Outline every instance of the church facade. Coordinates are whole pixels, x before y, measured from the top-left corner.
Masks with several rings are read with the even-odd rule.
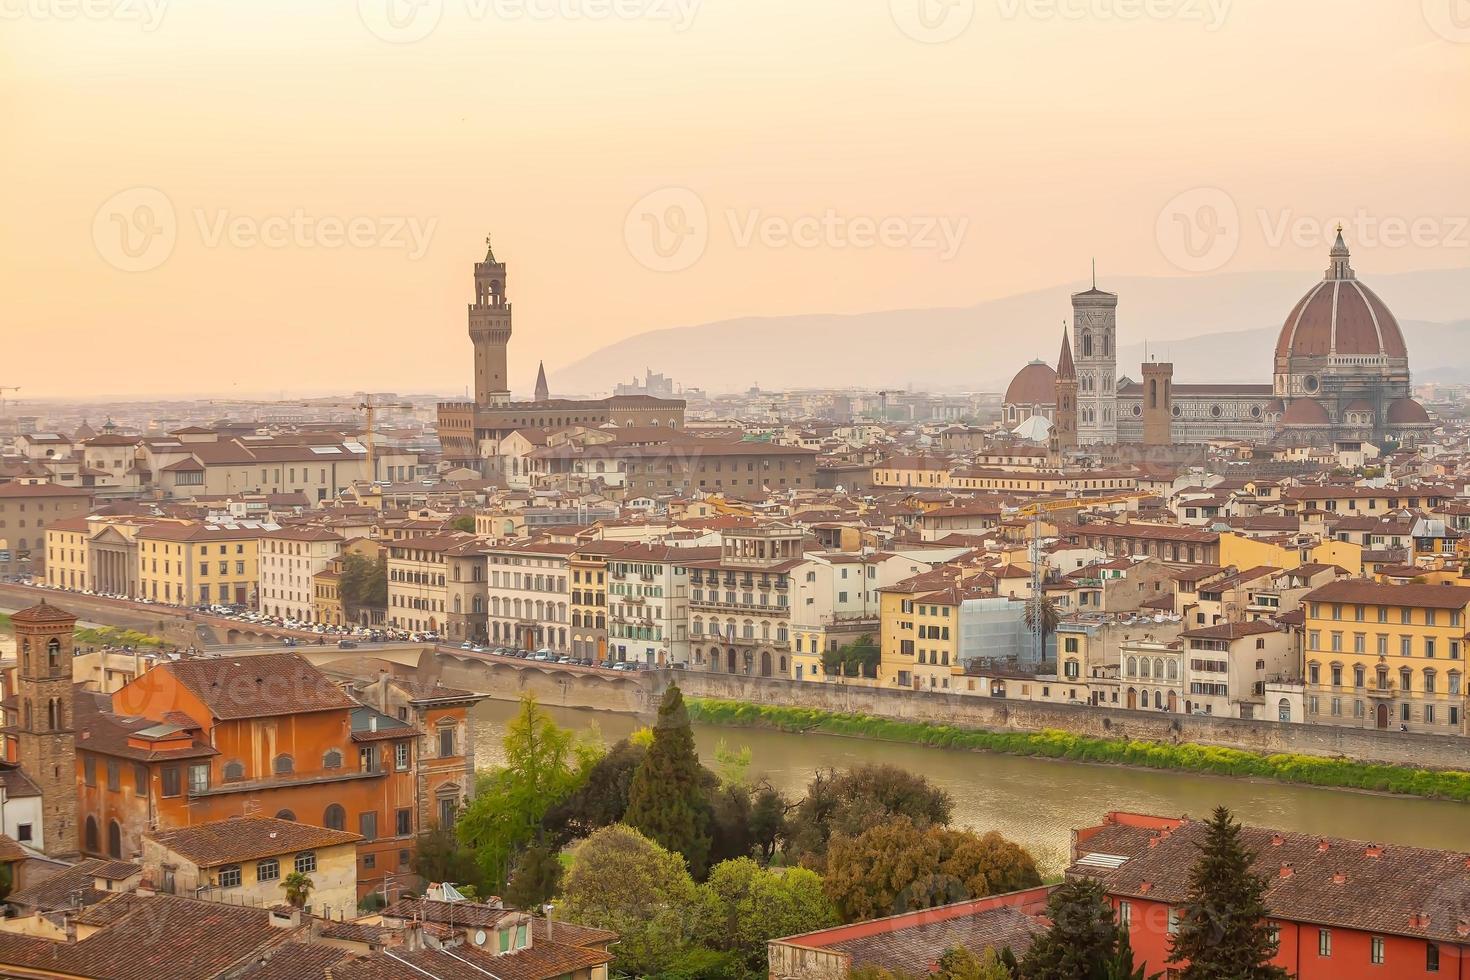
[[[1141,365],[1141,380],[1116,376],[1117,295],[1094,287],[1072,295],[1073,321],[1064,335],[1050,404],[1034,403],[1039,373],[1034,364],[1025,366],[1011,387],[1027,395],[1026,402],[1013,402],[1009,391],[1002,411],[1007,423],[1039,413],[1052,422],[1051,443],[1060,451],[1113,444],[1197,444],[1220,438],[1286,445],[1328,445],[1348,441],[1413,443],[1435,427],[1426,410],[1412,398],[1406,345],[1398,323],[1383,301],[1355,276],[1340,228],[1324,275],[1291,310],[1283,324],[1274,353],[1274,376],[1271,384],[1175,384],[1172,364],[1151,361]]]

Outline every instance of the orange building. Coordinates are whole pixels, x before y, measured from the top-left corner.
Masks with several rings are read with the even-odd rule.
[[[467,708],[476,696],[460,691],[421,705],[404,698],[405,711],[389,713],[360,702],[294,652],[253,656],[199,658],[159,664],[110,696],[78,692],[76,705],[78,806],[83,853],[132,860],[141,852],[143,834],[238,816],[274,817],[361,834],[358,850],[358,892],[364,895],[381,886],[387,876],[410,872],[414,837],[442,812],[456,812],[472,788],[472,763],[465,729]]]

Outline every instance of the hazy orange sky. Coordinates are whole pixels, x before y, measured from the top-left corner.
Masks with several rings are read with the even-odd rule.
[[[1360,272],[1470,265],[1470,0],[733,0],[0,0],[0,111],[3,115],[3,385],[22,385],[25,396],[357,390],[458,391],[470,379],[464,308],[487,231],[506,262],[516,317],[511,353],[514,388],[529,391],[539,356],[553,370],[594,348],[644,330],[742,315],[960,305],[1083,277],[1094,254],[1103,273],[1174,276],[1271,268],[1320,270],[1332,222],[1346,218]]]

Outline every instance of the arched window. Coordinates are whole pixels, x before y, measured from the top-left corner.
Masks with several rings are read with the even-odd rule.
[[[341,768],[343,761],[343,754],[337,749],[333,748],[324,753],[322,765],[324,769],[334,769]]]
[[[122,856],[121,829],[117,820],[110,820],[108,826],[108,840],[107,853],[111,858],[120,860]]]
[[[291,756],[287,754],[281,754],[276,757],[273,764],[273,770],[275,774],[280,775],[290,774],[294,772],[294,762]]]
[[[231,761],[226,764],[223,769],[223,777],[224,781],[229,782],[238,781],[243,779],[245,774],[245,768],[242,762],[236,761]]]
[[[1093,344],[1091,332],[1084,330],[1082,336],[1082,355],[1090,358],[1093,354]]]
[[[326,829],[339,830],[345,829],[346,816],[344,808],[340,805],[333,803],[326,808],[323,818],[323,825]]]
[[[54,637],[47,642],[48,663],[51,670],[58,670],[61,647],[60,640]]]
[[[88,816],[85,821],[84,838],[84,850],[90,853],[97,853],[100,848],[98,824],[94,816]]]
[[[1171,659],[1167,665],[1167,675],[1169,680],[1176,680],[1178,677],[1178,662]]]
[[[296,818],[294,812],[288,809],[282,809],[275,814],[275,819],[295,822]]]

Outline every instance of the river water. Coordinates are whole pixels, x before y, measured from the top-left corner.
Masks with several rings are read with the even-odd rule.
[[[866,763],[888,763],[923,774],[954,796],[954,824],[981,831],[996,830],[1028,847],[1047,872],[1057,872],[1066,862],[1072,828],[1095,825],[1109,809],[1201,818],[1218,804],[1228,805],[1244,823],[1303,833],[1470,851],[1470,805],[1287,785],[1279,783],[1024,758],[824,735],[696,725],[693,731],[701,758],[710,762],[721,739],[732,749],[747,745],[752,751],[751,775],[762,775],[791,798],[799,797],[817,769],[845,768]],[[477,765],[483,768],[502,764],[504,727],[519,709],[515,702],[486,700],[472,710]],[[610,745],[642,724],[632,716],[593,710],[548,708],[557,723],[582,732],[595,727]]]

